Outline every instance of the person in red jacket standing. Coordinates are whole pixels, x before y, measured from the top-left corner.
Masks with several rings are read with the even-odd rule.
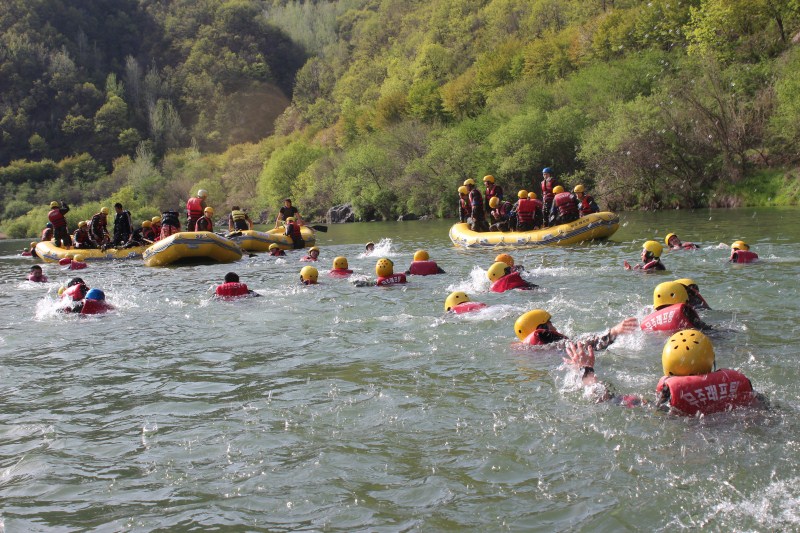
[[[68,205],[64,202],[53,201],[50,205],[51,209],[48,214],[48,218],[53,227],[54,244],[57,248],[62,246],[66,249],[72,248],[72,241],[69,232],[65,215],[70,210]]]
[[[187,202],[186,206],[187,214],[187,222],[186,231],[196,231],[196,222],[203,216],[204,210],[206,207],[206,201],[208,194],[206,190],[200,189],[195,197],[190,198]]]

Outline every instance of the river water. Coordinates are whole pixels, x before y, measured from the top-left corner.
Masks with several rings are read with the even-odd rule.
[[[800,236],[797,208],[623,213],[621,229],[607,242],[511,252],[541,290],[491,294],[484,274],[498,251],[456,249],[446,237],[451,221],[341,225],[319,234],[321,285],[299,287],[300,251],[278,260],[260,254],[230,265],[147,268],[137,261],[92,264],[80,273],[90,286],[103,288],[117,311],[101,317],[82,318],[55,314],[57,286],[72,277],[55,265],[43,265],[52,283],[36,285],[23,281],[31,262],[13,255],[25,242],[0,241],[0,531],[558,531],[594,531],[698,529],[752,531],[800,529],[800,391],[798,387]],[[548,309],[557,327],[572,336],[602,331],[627,316],[645,317],[657,283],[681,277],[693,277],[713,309],[701,314],[712,325],[718,366],[741,369],[773,403],[770,411],[743,410],[700,418],[682,418],[640,408],[595,403],[581,392],[558,352],[517,347],[512,324],[521,313],[537,307]],[[666,337],[639,333],[621,338],[597,358],[597,374],[619,392],[651,395],[661,373],[660,352]],[[418,278],[403,287],[364,288],[324,275],[334,256],[345,255],[358,275],[374,277],[375,259],[385,254],[403,271],[417,248],[425,248],[448,274]],[[622,270],[622,261],[638,262],[642,241],[671,232],[703,246],[699,251],[665,253],[667,272],[647,275]],[[231,270],[263,297],[234,302],[211,301],[212,289]],[[463,290],[491,307],[471,316],[444,316],[443,301],[452,290]],[[762,260],[752,265],[728,265],[728,251],[717,244],[745,239]],[[380,240],[378,257],[363,257],[364,242]]]

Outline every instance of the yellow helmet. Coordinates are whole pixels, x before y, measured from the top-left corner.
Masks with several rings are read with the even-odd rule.
[[[507,274],[507,270],[511,268],[505,263],[497,261],[487,271],[487,276],[490,281],[493,282],[501,278]]]
[[[208,193],[206,190],[202,189],[199,190],[198,191],[197,196],[201,198],[207,198],[208,194]]]
[[[713,370],[715,355],[712,343],[702,332],[694,329],[688,329],[677,332],[669,338],[662,351],[662,365],[665,376],[684,376],[706,374]]]
[[[551,319],[551,315],[547,312],[541,309],[536,309],[525,313],[518,318],[514,325],[515,334],[520,340],[524,340],[527,337],[542,325],[546,324]]]
[[[152,226],[152,222],[149,220],[144,220],[141,225],[144,228],[151,228]]]
[[[268,248],[269,250],[278,249],[280,249],[279,248],[278,244],[274,243],[271,243]]]
[[[346,258],[342,256],[340,256],[333,259],[333,269],[348,269],[348,262]]]
[[[528,198],[528,191],[523,189],[523,190],[518,191],[518,198],[520,199],[524,199]]]
[[[672,237],[674,237],[678,236],[674,233],[668,233],[665,238],[665,244],[669,246],[670,244],[670,242],[669,242]]]
[[[573,190],[574,193],[581,193],[585,192],[585,189],[583,185],[581,184],[579,184],[575,186]]]
[[[87,222],[83,220],[82,220],[78,222],[78,227],[81,228],[85,227],[87,226]]]
[[[738,250],[747,251],[750,249],[749,245],[744,242],[744,241],[739,240],[734,242],[731,246],[732,250]]]
[[[287,223],[293,223],[295,222],[295,218],[293,217],[287,217],[286,220]]]
[[[107,215],[109,214],[109,208],[107,207],[102,207],[100,211],[102,214]]]
[[[74,261],[78,262],[82,262],[86,259],[85,258],[84,256],[80,254],[76,254],[74,257]]]
[[[553,194],[559,194],[565,192],[564,187],[560,185],[558,185],[553,188]]]
[[[495,209],[499,205],[500,201],[498,197],[494,196],[489,200],[489,204],[490,208]]]
[[[204,210],[204,214],[206,214],[209,216],[213,216],[214,214],[214,209],[211,207],[206,207]]]
[[[466,179],[463,183],[463,186],[468,186],[472,185],[473,186],[475,185],[475,181],[473,179],[469,178],[470,179]]]
[[[494,176],[490,175],[486,175],[483,179],[484,183],[488,182],[493,184],[495,183],[495,179]]]
[[[35,248],[37,244],[36,242],[31,242],[30,245],[31,248]]]
[[[50,203],[50,207],[52,208],[56,208],[60,207],[60,206],[59,202],[55,201],[53,201]]]
[[[693,280],[689,278],[683,278],[681,279],[675,280],[675,283],[679,283],[685,287],[689,287],[693,286],[697,287],[697,283]]]
[[[316,251],[319,255],[320,249],[316,246],[315,246],[310,247],[308,251],[310,255],[310,253]]]
[[[528,199],[537,199],[538,197],[536,193],[532,191],[531,191],[529,192],[528,193]]]
[[[458,189],[459,194],[468,194],[469,191],[468,191],[467,187],[462,185]]]
[[[316,283],[318,279],[318,271],[315,267],[311,266],[306,266],[301,269],[300,274],[301,281],[305,282],[309,281],[313,283]]]
[[[157,216],[152,217],[151,221],[154,223],[160,223],[161,221],[161,216],[157,215]]]
[[[429,254],[426,250],[420,250],[416,251],[413,257],[413,261],[427,261],[430,259]]]
[[[663,306],[689,302],[688,301],[688,294],[684,285],[676,282],[665,282],[660,284],[654,289],[653,296],[653,305],[655,309]]]
[[[461,291],[457,291],[451,293],[446,299],[444,305],[444,310],[447,312],[453,309],[457,305],[465,302],[469,302],[470,300],[468,296],[465,292]]]
[[[375,270],[377,277],[388,277],[393,275],[393,263],[390,259],[386,258],[380,258],[376,263]]]
[[[501,253],[495,258],[495,262],[502,262],[508,265],[509,266],[513,267],[515,263],[513,257],[506,253]]]
[[[643,249],[649,253],[655,258],[660,258],[663,251],[663,246],[656,241],[650,240],[643,243]]]

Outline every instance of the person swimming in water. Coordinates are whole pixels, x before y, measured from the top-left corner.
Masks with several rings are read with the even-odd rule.
[[[553,345],[562,349],[569,338],[558,331],[551,321],[551,314],[541,309],[534,309],[523,314],[515,321],[514,330],[516,335],[522,344],[535,346],[544,345]],[[618,336],[632,333],[637,330],[638,322],[635,317],[628,317],[609,329],[607,333],[600,335],[592,335],[582,338],[582,342],[592,346],[596,350],[601,350],[606,348],[615,341]]]
[[[645,242],[643,245],[642,254],[642,263],[632,266],[626,261],[623,262],[623,265],[626,270],[641,270],[645,272],[653,271],[666,270],[666,268],[660,260],[663,250],[663,246],[658,242],[650,240]]]

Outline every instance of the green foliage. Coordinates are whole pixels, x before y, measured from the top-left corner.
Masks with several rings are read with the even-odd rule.
[[[276,209],[280,207],[284,198],[289,197],[294,197],[296,192],[295,187],[299,176],[325,154],[324,150],[302,139],[293,141],[284,147],[277,148],[265,165],[257,184],[258,199],[261,205],[271,206]]]

